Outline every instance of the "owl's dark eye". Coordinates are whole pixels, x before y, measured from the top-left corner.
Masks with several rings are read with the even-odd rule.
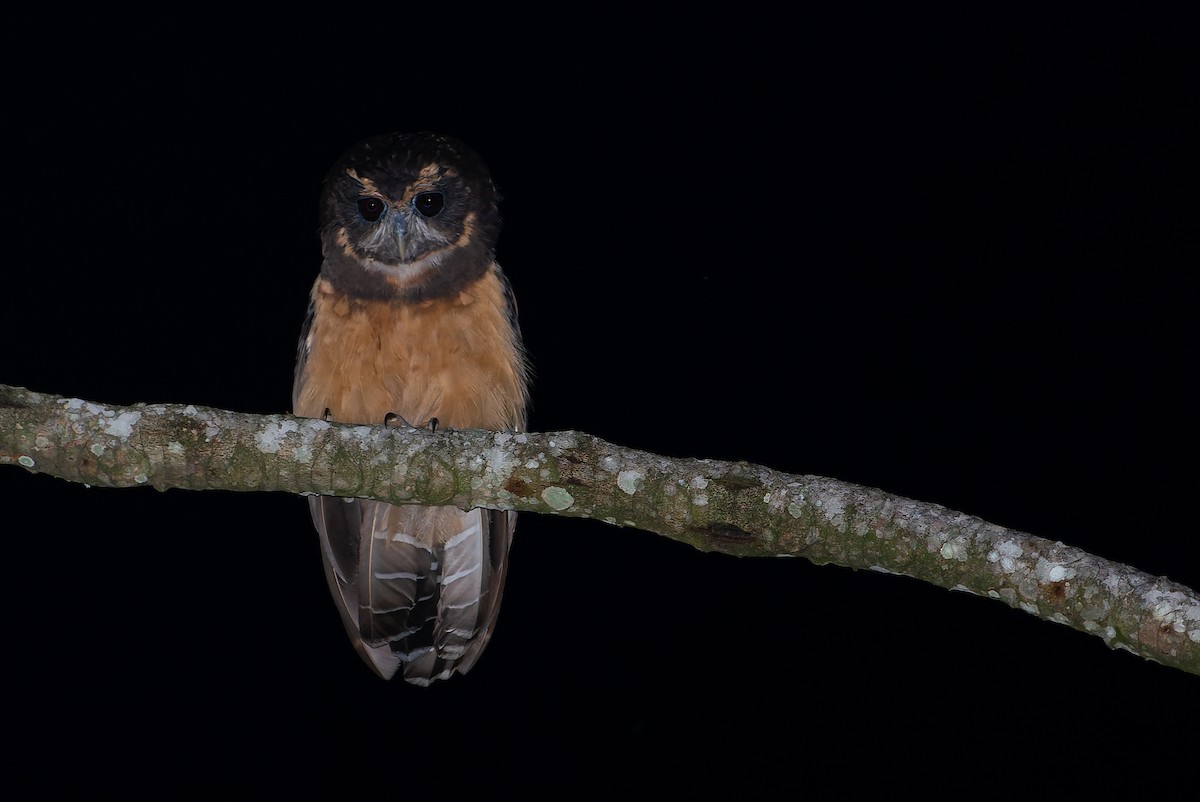
[[[432,217],[438,214],[442,209],[444,205],[444,198],[441,192],[424,192],[419,194],[414,198],[413,203],[414,208],[424,216],[428,217]]]
[[[383,201],[378,198],[370,197],[358,199],[357,204],[361,216],[368,221],[374,222],[379,219],[383,212],[385,207]]]

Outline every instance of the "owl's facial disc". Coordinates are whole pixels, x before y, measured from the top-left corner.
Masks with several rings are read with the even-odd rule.
[[[360,233],[348,239],[359,241],[361,255],[379,262],[401,265],[413,263],[434,255],[445,246],[454,240],[453,232],[443,228],[438,219],[444,195],[440,192],[423,191],[414,198],[406,196],[401,200],[375,195],[364,194],[355,201],[356,213],[349,225]]]

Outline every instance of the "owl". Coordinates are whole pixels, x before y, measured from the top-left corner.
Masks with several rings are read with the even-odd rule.
[[[510,287],[493,255],[500,224],[497,192],[481,157],[453,138],[433,133],[395,133],[371,138],[351,148],[337,160],[324,181],[319,214],[323,261],[312,291],[298,350],[293,389],[294,414],[339,422],[382,425],[394,414],[412,425],[521,431],[526,423],[530,378]],[[420,686],[471,669],[492,635],[500,604],[515,521],[515,512],[386,504],[374,500],[310,497],[311,515],[319,535],[328,585],[354,647],[369,666],[385,680],[398,674]]]

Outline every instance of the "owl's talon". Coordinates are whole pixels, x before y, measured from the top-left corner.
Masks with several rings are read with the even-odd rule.
[[[407,420],[395,413],[389,411],[384,418],[384,426],[388,428],[414,428]]]
[[[429,425],[431,433],[435,433],[437,429],[439,422],[438,417],[432,417],[429,422]]]
[[[332,422],[331,410],[327,407],[323,410],[322,419],[326,422]]]

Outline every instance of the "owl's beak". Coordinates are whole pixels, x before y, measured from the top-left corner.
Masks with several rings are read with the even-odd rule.
[[[409,240],[406,222],[400,214],[390,214],[391,228],[391,233],[396,245],[397,254],[402,261],[407,260],[407,247]]]

